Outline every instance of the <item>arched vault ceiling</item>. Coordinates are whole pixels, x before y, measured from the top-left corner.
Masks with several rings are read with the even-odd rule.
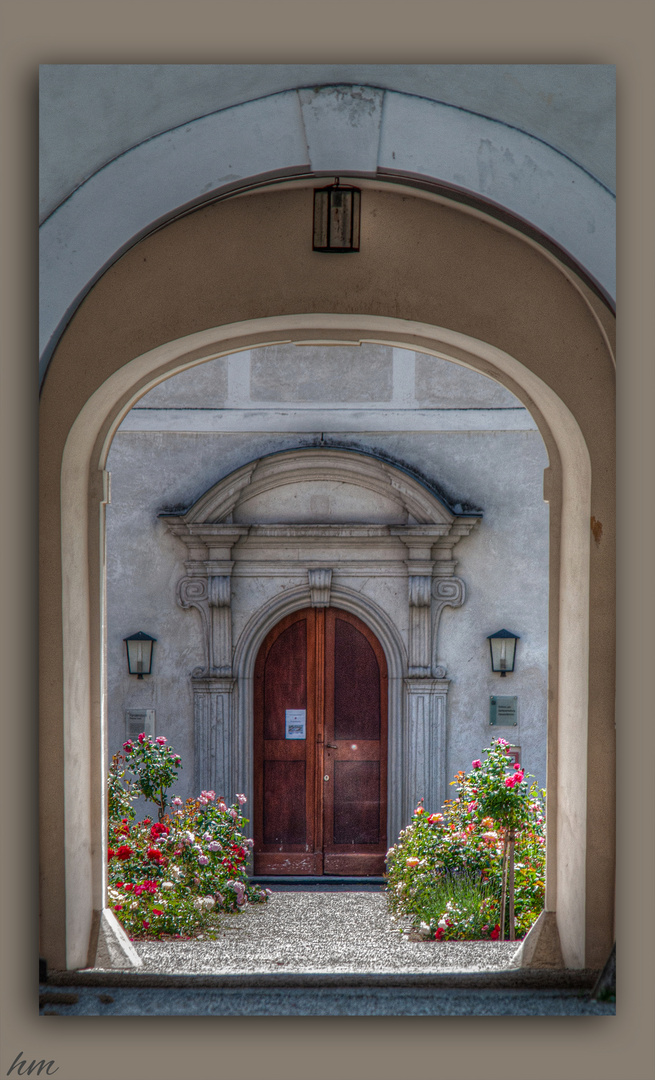
[[[364,84],[455,106],[517,128],[545,142],[569,157],[615,191],[615,73],[613,65],[539,64],[283,65],[45,64],[40,67],[41,213],[45,218],[81,183],[111,160],[145,140],[216,111],[294,88],[336,84]]]
[[[337,85],[285,91],[222,109],[149,139],[123,153],[88,178],[44,221],[40,231],[40,353],[43,374],[63,327],[94,281],[138,239],[185,208],[235,192],[265,179],[341,175],[385,182],[410,178],[452,189],[502,211],[533,228],[564,250],[610,297],[614,295],[614,196],[593,175],[548,143],[509,124],[428,98],[365,85]]]

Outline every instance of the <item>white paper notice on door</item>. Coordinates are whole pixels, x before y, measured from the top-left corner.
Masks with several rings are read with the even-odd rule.
[[[285,711],[285,736],[287,740],[292,739],[298,739],[302,740],[306,739],[306,710],[291,710],[289,709]]]

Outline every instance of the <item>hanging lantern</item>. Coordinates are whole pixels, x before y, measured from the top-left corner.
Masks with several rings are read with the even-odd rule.
[[[324,188],[314,190],[314,222],[313,251],[343,253],[359,251],[360,224],[360,189],[340,184],[337,177],[335,183]]]
[[[143,632],[139,632],[124,639],[126,645],[128,668],[129,674],[136,674],[139,679],[151,673],[153,645],[156,640]]]
[[[503,678],[507,673],[514,671],[516,646],[519,636],[503,629],[488,636],[491,655],[491,668],[493,672],[499,672]]]

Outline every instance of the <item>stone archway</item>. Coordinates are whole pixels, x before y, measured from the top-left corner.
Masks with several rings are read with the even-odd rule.
[[[551,505],[551,559],[548,909],[555,911],[566,966],[601,966],[613,935],[613,713],[613,603],[612,366],[606,335],[607,315],[583,283],[533,244],[483,217],[433,200],[372,192],[370,205],[389,227],[372,233],[363,260],[339,268],[303,254],[303,225],[311,188],[242,198],[184,218],[144,241],[109,270],[84,301],[54,355],[42,398],[43,648],[43,797],[42,870],[47,899],[42,922],[42,950],[52,968],[86,964],[93,914],[104,908],[103,813],[94,794],[103,786],[102,665],[102,529],[98,509],[107,497],[103,468],[113,431],[136,399],[168,374],[214,356],[257,345],[282,341],[382,341],[433,353],[491,375],[515,393],[529,408],[544,438],[550,459],[546,493]],[[268,275],[272,250],[287,268],[284,291]],[[220,265],[207,243],[215,226],[221,226]],[[591,541],[590,517],[603,524],[603,541]],[[440,260],[432,258],[435,228],[440,238]],[[255,237],[245,252],[242,236]]]

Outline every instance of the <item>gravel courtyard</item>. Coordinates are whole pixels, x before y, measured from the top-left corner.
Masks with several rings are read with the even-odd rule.
[[[223,974],[296,973],[427,973],[443,971],[489,971],[509,968],[518,946],[517,942],[433,942],[413,941],[389,915],[384,894],[380,892],[274,892],[266,905],[250,905],[242,914],[223,917],[219,937],[215,940],[195,940],[134,943],[146,972]]]

